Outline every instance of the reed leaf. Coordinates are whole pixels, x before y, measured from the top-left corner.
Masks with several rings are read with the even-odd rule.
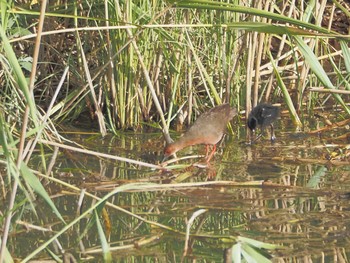
[[[240,242],[236,243],[236,244],[232,246],[231,257],[232,255],[232,260],[234,263],[238,263],[242,262],[241,256],[242,252],[242,246]]]
[[[277,21],[282,22],[301,27],[307,29],[314,30],[318,32],[328,34],[332,32],[327,29],[321,27],[316,25],[295,19],[287,17],[287,16],[274,13],[267,11],[245,6],[240,6],[224,2],[220,2],[207,0],[188,0],[184,1],[171,1],[176,7],[198,9],[217,10],[235,12],[263,17]],[[337,37],[344,39],[349,39],[349,38],[333,32]]]
[[[278,85],[281,90],[283,94],[284,100],[285,101],[289,111],[291,117],[293,122],[297,127],[301,127],[303,125],[302,124],[297,113],[292,100],[289,93],[287,88],[283,81],[281,76],[278,70],[270,52],[269,53],[270,58],[273,68],[277,81]]]
[[[204,87],[205,87],[208,97],[213,107],[215,105],[214,101],[218,104],[221,104],[221,100],[219,95],[206,69],[199,58],[196,51],[195,52],[194,47],[189,37],[187,32],[186,31],[187,34],[189,47],[191,48],[192,54],[194,57],[196,62],[199,69],[200,74],[202,78]],[[207,87],[207,83],[210,88],[210,91]],[[212,98],[213,95],[214,99],[214,100]]]
[[[7,37],[3,27],[0,26],[0,36],[2,41],[2,45],[5,51],[5,53],[8,59],[8,61],[11,65],[14,71],[15,77],[15,79],[26,100],[26,104],[29,106],[31,115],[34,125],[38,126],[38,121],[36,107],[32,94],[30,93],[27,81],[15,54],[11,45],[8,38]]]
[[[99,217],[99,215],[96,209],[94,210],[94,214],[96,221],[96,225],[98,233],[100,240],[103,253],[104,262],[112,262],[112,258],[110,249],[109,244],[103,230]]]
[[[27,262],[43,250],[52,242],[57,238],[67,231],[69,229],[91,213],[98,207],[102,204],[106,202],[109,198],[118,193],[129,190],[133,189],[135,190],[144,188],[142,187],[145,186],[150,185],[152,184],[142,183],[134,183],[132,184],[127,184],[116,188],[111,192],[106,195],[79,216],[77,217],[69,223],[67,224],[54,235],[29,254],[27,257],[22,260],[23,263]]]
[[[334,85],[331,82],[316,56],[307,44],[303,41],[301,37],[295,36],[294,39],[299,49],[305,58],[305,60],[321,82],[326,86],[324,87],[331,89],[335,89]],[[350,109],[345,103],[342,98],[339,94],[332,93],[332,96],[341,104],[343,108],[347,113],[348,114],[350,114]]]
[[[347,73],[350,74],[350,50],[348,46],[348,44],[347,42],[342,40],[343,41],[339,41],[340,45],[342,50],[343,58],[345,65]]]
[[[219,25],[212,25],[215,27],[225,27],[238,30],[243,30],[262,33],[274,34],[281,35],[285,34],[289,35],[308,36],[312,37],[313,35],[314,37],[321,36],[325,36],[329,37],[333,35],[331,34],[324,34],[316,32],[309,31],[301,28],[292,27],[287,25],[283,25],[273,24],[261,22],[237,22],[235,23],[230,23]]]
[[[8,250],[6,247],[4,253],[4,259],[3,257],[4,263],[13,263],[15,262]],[[1,246],[1,242],[2,242],[0,238],[0,244]]]
[[[37,178],[27,166],[26,164],[22,163],[20,168],[21,170],[21,174],[26,183],[39,195],[40,195],[51,208],[56,215],[61,221],[65,223],[65,221],[57,209],[50,197],[47,193],[45,189],[42,185],[38,178]]]
[[[260,251],[256,250],[257,249],[253,247],[244,243],[242,245],[242,254],[244,258],[247,262],[252,262],[267,263],[271,263],[272,261],[263,255]]]

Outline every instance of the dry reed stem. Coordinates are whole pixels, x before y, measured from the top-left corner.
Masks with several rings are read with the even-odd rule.
[[[131,159],[108,154],[98,152],[71,146],[60,143],[49,141],[42,139],[38,141],[42,142],[41,143],[70,150],[90,155],[98,157],[100,157],[115,160],[138,165],[156,169],[163,170],[164,170],[164,168],[158,165],[147,163],[140,161],[138,161]]]
[[[304,158],[294,157],[274,157],[270,158],[269,156],[268,160],[273,161],[283,162],[302,163],[313,164],[313,165],[317,164],[328,165],[341,166],[345,165],[349,165],[350,162],[348,161],[329,160],[323,159],[325,160],[319,159]],[[261,159],[265,159],[267,158],[261,157]]]
[[[35,44],[33,57],[32,70],[30,75],[29,90],[30,96],[33,96],[33,92],[37,68],[42,33],[46,10],[47,0],[42,0],[39,20],[38,27],[38,32]],[[3,229],[3,235],[1,240],[0,253],[0,263],[4,262],[5,250],[7,245],[7,241],[9,233],[13,210],[17,193],[18,185],[18,181],[16,178],[13,185],[9,203],[8,206],[8,214],[6,217]],[[20,166],[23,161],[24,157],[23,152],[29,119],[30,106],[30,102],[27,103],[23,117],[23,122],[21,131],[20,142],[18,148],[18,153],[16,166],[18,172],[17,176],[19,177]],[[37,124],[34,119],[34,124],[37,125]],[[37,113],[33,113],[34,117]]]
[[[296,188],[295,186],[287,185],[283,185],[262,180],[257,180],[255,181],[242,182],[226,181],[216,181],[196,182],[180,183],[158,184],[154,183],[147,185],[144,189],[136,190],[127,190],[124,192],[155,192],[169,190],[179,191],[180,190],[186,190],[197,189],[203,187],[233,187],[237,188],[241,187],[243,188],[258,187],[263,187],[280,188],[285,189]],[[150,182],[141,178],[140,180],[131,180],[127,181],[125,180],[104,182],[102,186],[101,183],[102,182],[85,184],[86,187],[92,191],[100,191],[109,192],[118,187],[125,184],[134,183],[143,183]],[[275,158],[280,158],[279,156]]]
[[[341,127],[346,125],[350,123],[350,119],[348,119],[335,123],[331,124],[333,125],[328,126],[312,131],[308,132],[308,134],[315,134],[326,131]]]
[[[129,251],[131,249],[139,250],[144,246],[148,246],[152,244],[160,242],[160,238],[161,238],[163,234],[161,233],[159,234],[150,236],[149,238],[140,238],[140,240],[135,241],[134,240],[132,244],[125,245],[121,245],[116,247],[111,247],[108,249],[112,252],[124,250],[128,250]],[[84,253],[89,254],[99,254],[103,252],[102,248],[99,248],[95,249],[88,249],[84,251]]]
[[[84,70],[87,81],[87,85],[88,85],[90,89],[90,93],[94,104],[95,110],[95,114],[98,120],[101,135],[104,137],[107,133],[107,130],[103,115],[102,110],[100,106],[100,103],[98,103],[92,79],[89,68],[84,51],[84,49],[82,45],[81,40],[78,34],[77,35],[77,41],[79,46],[78,47],[81,52],[81,56]]]
[[[330,93],[328,94],[332,93],[341,94],[350,95],[350,91],[348,90],[332,89],[330,89],[322,87],[311,87],[307,89],[312,92],[325,93]],[[337,88],[341,88],[343,87],[339,87]]]

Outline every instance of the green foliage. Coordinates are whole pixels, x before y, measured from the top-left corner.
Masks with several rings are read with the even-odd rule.
[[[6,168],[7,176],[4,180],[7,187],[16,182],[23,193],[25,200],[15,200],[15,203],[28,203],[35,215],[34,194],[41,197],[62,222],[63,218],[43,186],[29,167],[34,167],[33,160],[18,160],[24,153],[21,143],[31,141],[37,134],[39,142],[41,138],[60,139],[60,135],[53,129],[54,125],[76,121],[98,126],[103,135],[105,130],[117,134],[119,130],[129,128],[140,129],[145,124],[165,130],[182,113],[187,116],[184,122],[189,123],[202,108],[227,101],[239,108],[249,110],[250,105],[261,100],[281,103],[283,108],[288,109],[296,126],[301,126],[303,121],[297,114],[306,105],[322,104],[326,100],[320,95],[304,96],[310,85],[324,87],[330,91],[344,87],[349,90],[350,55],[349,46],[349,32],[345,33],[323,21],[325,7],[320,7],[316,1],[297,3],[292,11],[288,1],[272,2],[267,7],[236,1],[229,3],[224,1],[187,0],[183,1],[92,1],[69,2],[64,5],[51,0],[45,14],[44,35],[41,40],[39,62],[34,80],[34,89],[30,90],[28,85],[33,62],[33,42],[35,42],[41,2],[25,1],[20,5],[13,1],[0,1],[1,26],[0,31],[1,94],[0,99],[1,114],[0,125],[1,160]],[[89,211],[96,214],[96,225],[106,259],[110,261],[110,251],[97,214],[93,206]],[[69,78],[65,79],[64,86],[50,112],[46,111],[64,71],[69,65]],[[233,248],[240,251],[239,255],[259,257],[252,245],[246,240]],[[343,95],[332,93],[333,99],[326,102],[333,106],[339,104],[347,116],[350,110],[344,101]],[[57,237],[70,227],[64,227],[33,254],[38,253]],[[336,1],[332,1],[346,17],[350,12]],[[42,166],[46,169],[44,148],[41,144]],[[51,126],[41,122],[45,114]],[[20,132],[27,120],[29,128]],[[164,121],[163,110],[167,115],[167,122]],[[29,121],[25,115],[29,108]],[[82,217],[72,223],[77,223]]]
[[[299,17],[290,17],[281,9],[284,3],[280,3],[269,11],[263,10],[258,6],[247,6],[240,2],[233,3],[191,0],[171,2],[176,8],[170,9],[166,2],[157,2],[155,6],[138,1],[104,4],[96,2],[89,6],[84,2],[80,5],[75,4],[50,6],[47,15],[49,41],[44,39],[48,49],[38,73],[46,78],[38,79],[35,91],[36,105],[42,105],[49,99],[52,89],[49,84],[59,77],[64,62],[70,65],[71,83],[67,82],[66,91],[60,98],[60,109],[54,117],[56,121],[64,122],[79,119],[82,114],[92,118],[116,134],[121,129],[132,127],[139,128],[142,122],[159,121],[159,113],[154,105],[155,98],[150,94],[153,88],[163,109],[170,109],[167,123],[176,116],[178,108],[182,105],[192,113],[192,107],[198,107],[205,103],[215,104],[227,100],[238,106],[246,104],[245,90],[252,88],[244,85],[259,80],[261,88],[273,78],[277,71],[270,71],[256,80],[245,81],[245,78],[259,77],[254,71],[264,68],[264,64],[251,66],[247,65],[248,54],[243,40],[247,34],[260,33],[264,43],[261,50],[247,49],[254,57],[259,57],[267,65],[265,51],[270,48],[268,44],[285,35],[293,36],[299,49],[318,80],[327,87],[333,86],[318,60],[323,54],[304,43],[303,36],[319,39],[332,38],[341,39],[340,43],[345,58],[349,56],[347,45],[349,38],[341,34],[314,23],[313,19],[318,19],[322,14],[315,15],[316,2],[311,2],[306,5],[305,13]],[[21,8],[21,13],[11,7],[11,3],[3,4],[2,15],[7,33],[12,32],[11,45],[21,44],[21,37],[32,38],[36,35],[29,35],[28,17],[38,15],[39,5],[32,5],[31,9]],[[20,72],[31,68],[31,55],[28,51],[22,58],[14,55],[3,29],[4,47],[17,77],[10,85],[18,84],[26,98],[30,101],[30,95],[26,93],[25,76]],[[283,81],[286,76],[278,66],[280,62],[291,69],[299,58],[290,53],[283,61],[273,55],[270,59],[275,60],[278,73]],[[94,91],[89,88],[83,68],[89,68]],[[335,99],[349,112],[340,95],[334,95]],[[266,94],[265,100],[279,102],[284,101],[277,97],[270,97]],[[280,47],[291,51],[295,47],[284,41],[284,45]],[[63,36],[68,41],[63,45],[57,40]],[[299,108],[304,101],[293,101],[295,107]],[[46,72],[49,65],[55,66],[56,71]],[[298,90],[304,92],[306,83],[302,82]],[[59,26],[64,24],[67,29],[58,33]],[[82,46],[77,44],[78,35],[82,41]],[[84,62],[81,58],[82,51],[87,58]],[[146,76],[150,76],[152,83],[147,83]],[[344,58],[344,65],[349,68],[348,62]],[[78,28],[76,32],[72,32],[69,28]],[[30,105],[32,113],[35,107],[33,103]],[[10,13],[3,11],[12,8]],[[9,89],[10,94],[16,89]],[[102,119],[106,119],[105,125]]]

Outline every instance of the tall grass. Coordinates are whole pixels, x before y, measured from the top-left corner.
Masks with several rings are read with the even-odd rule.
[[[332,26],[334,9],[338,8],[345,16],[349,17],[348,9],[337,1],[333,6],[324,1],[299,2],[291,1],[257,3],[253,6],[244,1],[223,2],[217,1],[189,0],[184,1],[89,1],[71,2],[51,1],[46,9],[31,1],[25,1],[20,5],[12,1],[1,1],[0,54],[1,114],[0,119],[2,154],[1,158],[7,169],[6,185],[13,183],[12,193],[6,213],[5,236],[9,234],[11,221],[18,185],[30,204],[33,198],[32,190],[41,195],[63,221],[43,188],[27,167],[31,164],[30,153],[24,163],[25,145],[32,151],[38,139],[59,140],[61,136],[56,132],[55,125],[74,121],[95,124],[102,135],[128,128],[139,129],[147,125],[160,128],[169,142],[168,130],[173,120],[181,115],[188,118],[184,120],[187,124],[203,109],[226,101],[247,112],[259,101],[278,102],[289,111],[296,126],[302,126],[302,121],[298,114],[318,104],[322,106],[326,103],[341,107],[346,116],[350,114],[350,109],[341,93],[331,92],[333,99],[326,102],[327,96],[317,93],[310,95],[309,87],[323,87],[327,90],[349,89],[350,57],[348,32]],[[3,238],[1,258],[10,263],[11,257],[6,249],[6,238]],[[69,67],[68,78],[62,77]],[[33,52],[33,42],[39,51]],[[105,238],[101,234],[101,242],[105,244]],[[46,155],[41,145],[41,156]],[[44,32],[40,38],[41,24]],[[57,87],[62,87],[60,92],[56,93]],[[46,166],[43,156],[43,171]]]
[[[297,99],[292,102],[298,111],[308,104],[308,83],[313,79],[313,86],[324,86],[328,88],[335,88],[328,75],[334,71],[332,66],[323,71],[321,56],[331,56],[338,39],[345,56],[349,54],[347,47],[348,37],[328,29],[323,20],[327,2],[313,2],[313,6],[289,5],[289,1],[278,5],[268,1],[265,6],[248,6],[244,3],[228,3],[213,1],[179,1],[173,6],[168,2],[158,2],[152,3],[128,1],[124,3],[113,3],[94,2],[91,7],[84,2],[80,5],[73,3],[66,5],[51,5],[46,14],[46,31],[50,31],[43,41],[47,49],[43,54],[35,91],[38,105],[42,105],[53,95],[52,84],[57,80],[65,65],[70,64],[70,77],[60,98],[61,104],[53,120],[62,122],[77,119],[83,114],[88,116],[91,122],[98,122],[101,133],[105,134],[107,130],[117,133],[120,129],[141,127],[142,123],[155,122],[165,128],[179,107],[185,105],[183,112],[196,112],[205,102],[211,106],[224,100],[240,107],[249,107],[260,101],[282,102],[289,97],[277,95],[279,87],[271,62],[275,63],[283,81],[289,89],[289,94],[297,92]],[[25,23],[36,14],[33,10],[13,9],[11,19],[16,19],[20,29],[26,27]],[[346,61],[339,52],[335,57],[338,63],[338,72],[346,70]],[[11,43],[16,46],[24,42],[23,37],[12,37]],[[334,95],[335,100],[349,113],[340,95]],[[28,46],[24,51],[24,57],[31,57]],[[164,122],[163,112],[168,114],[168,122]],[[26,36],[27,41],[32,41],[33,35]],[[273,52],[272,56],[267,55],[269,50]],[[319,48],[320,44],[328,48]],[[288,108],[293,106],[288,102]]]

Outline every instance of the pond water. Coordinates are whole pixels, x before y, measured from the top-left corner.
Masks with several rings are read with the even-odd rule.
[[[239,236],[277,245],[277,249],[258,251],[274,262],[348,262],[350,254],[350,168],[348,159],[347,138],[348,129],[346,125],[316,133],[296,132],[291,129],[288,120],[279,120],[276,129],[277,140],[272,145],[267,134],[251,146],[246,143],[246,134],[243,128],[235,130],[235,135],[226,135],[218,147],[209,169],[197,165],[179,168],[179,164],[204,163],[202,158],[185,159],[173,164],[173,170],[166,172],[123,162],[115,161],[61,149],[53,170],[54,177],[94,195],[102,197],[120,185],[151,182],[148,189],[123,191],[108,199],[109,202],[144,219],[144,221],[106,204],[104,209],[100,208],[100,221],[112,250],[113,262],[179,262],[183,261],[222,262]],[[78,132],[64,135],[71,140],[91,150],[129,158],[155,164],[161,162],[164,143],[161,133],[125,133],[118,136],[102,138],[95,134]],[[54,242],[48,247],[57,254],[60,246],[75,257],[93,262],[102,261],[100,239],[93,215],[89,214],[58,238],[60,245]],[[96,202],[90,196],[85,196],[79,207],[79,192],[59,184],[48,181],[45,186],[68,223]],[[50,237],[52,233],[32,230],[26,232],[19,227],[11,243],[16,244],[16,248],[9,247],[19,258],[28,254]],[[57,230],[63,226],[42,201],[38,200],[37,211],[47,228]],[[179,151],[178,157],[205,153],[204,146],[195,146]],[[184,258],[185,233],[191,217],[198,211],[203,212],[195,218],[191,226],[187,254]],[[33,224],[39,220],[29,213],[27,221]],[[40,254],[43,259],[49,256],[47,251]]]

